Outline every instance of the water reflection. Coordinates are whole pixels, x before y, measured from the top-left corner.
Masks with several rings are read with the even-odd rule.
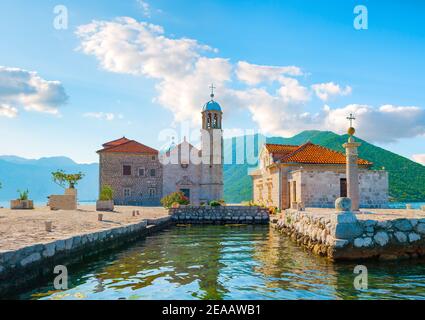
[[[354,290],[354,263],[334,264],[323,258],[319,258],[303,250],[281,235],[266,226],[185,226],[172,228],[155,235],[151,236],[128,248],[86,261],[84,265],[73,266],[70,270],[71,280],[70,289],[65,292],[56,292],[52,290],[52,284],[48,283],[30,292],[22,294],[19,298],[46,299],[238,299],[398,299],[402,298],[419,299],[425,298],[425,290],[424,261],[409,261],[394,263],[366,263],[369,273],[369,289],[365,291]]]

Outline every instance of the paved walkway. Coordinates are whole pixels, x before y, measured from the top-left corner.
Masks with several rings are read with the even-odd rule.
[[[63,239],[82,234],[104,230],[135,223],[144,219],[162,218],[168,215],[168,211],[159,207],[142,207],[120,206],[115,206],[115,212],[100,212],[104,214],[102,222],[97,221],[98,215],[94,206],[85,206],[83,205],[72,211],[52,211],[47,207],[38,207],[33,210],[20,210],[0,209],[0,252],[5,251],[14,250],[34,244],[51,242],[55,240]],[[52,232],[45,231],[45,221],[53,221],[53,228]],[[138,210],[141,215],[134,217],[132,216],[132,210]]]
[[[359,220],[374,220],[379,221],[401,219],[403,218],[408,219],[425,219],[425,211],[416,209],[360,209],[360,213],[356,215]],[[335,209],[325,208],[307,208],[303,213],[314,215],[326,216],[331,214],[336,213]]]

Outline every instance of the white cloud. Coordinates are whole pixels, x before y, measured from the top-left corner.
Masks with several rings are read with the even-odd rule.
[[[318,111],[314,111],[309,104],[313,92],[324,102],[338,95],[349,95],[352,91],[350,86],[343,87],[333,82],[315,84],[309,88],[294,77],[304,75],[300,68],[293,66],[273,66],[257,65],[242,61],[233,64],[227,59],[216,56],[217,50],[191,39],[167,37],[162,27],[144,22],[139,22],[131,18],[122,17],[111,21],[97,21],[78,27],[77,34],[81,41],[80,50],[86,54],[94,56],[106,71],[143,76],[157,80],[156,89],[158,93],[153,101],[173,112],[175,121],[180,122],[189,120],[194,124],[200,124],[199,110],[208,98],[208,85],[213,82],[218,89],[217,97],[228,117],[233,108],[241,108],[248,111],[262,133],[287,136],[298,133],[303,130],[331,130],[343,134],[348,126],[346,118],[350,111],[357,116],[355,126],[360,137],[377,142],[390,142],[405,137],[410,137],[425,134],[424,108],[386,105],[376,108],[366,105],[353,105],[332,109],[327,106]]]
[[[303,74],[300,68],[293,66],[280,67],[276,66],[268,66],[251,64],[245,61],[241,61],[237,63],[236,72],[238,79],[250,85],[256,85],[262,82],[268,82],[280,80],[284,75],[295,76],[299,76]]]
[[[5,104],[0,104],[0,117],[15,118],[18,114],[18,110],[15,108]]]
[[[345,88],[343,88],[339,85],[334,83],[335,82],[327,82],[329,83],[325,83],[315,84],[311,86],[314,91],[318,97],[320,99],[323,101],[327,101],[331,98],[338,95],[345,96],[351,94],[352,90],[353,89],[349,86],[345,86]]]
[[[110,121],[114,120],[116,117],[116,115],[112,113],[96,112],[90,112],[83,114],[83,116],[89,118],[93,118],[105,120]],[[117,117],[120,119],[123,119],[123,117],[120,113]]]
[[[417,162],[423,165],[425,165],[425,154],[416,154],[412,156],[412,159]]]
[[[11,108],[16,111],[15,116],[17,113],[17,108],[22,107],[26,110],[55,114],[58,114],[58,107],[65,104],[68,98],[62,85],[59,81],[49,81],[41,78],[37,73],[17,68],[12,68],[0,66],[0,104],[9,106],[9,115]]]
[[[417,136],[425,133],[425,110],[419,107],[413,106],[402,106],[384,105],[378,108],[367,105],[350,104],[343,108],[333,109],[327,106],[324,109],[324,122],[323,124],[326,129],[335,131],[341,133],[345,132],[348,126],[348,122],[346,118],[348,114],[353,113],[356,118],[354,125],[359,136],[370,141],[387,142],[393,142],[401,138],[405,138]]]
[[[209,58],[201,55],[202,52],[214,52],[215,50],[208,46],[202,45],[195,40],[183,38],[179,39],[166,38],[161,27],[143,22],[139,22],[130,18],[119,18],[111,22],[101,21],[96,21],[78,28],[77,33],[81,40],[81,50],[85,53],[96,57],[104,69],[113,72],[147,76],[158,80],[157,86],[158,94],[156,101],[174,113],[176,121],[192,120],[196,124],[200,119],[193,117],[194,112],[199,112],[200,107],[199,102],[206,100],[207,92],[207,84],[214,82],[216,86],[223,86],[224,82],[230,80],[231,74],[231,66],[227,59],[217,58]]]

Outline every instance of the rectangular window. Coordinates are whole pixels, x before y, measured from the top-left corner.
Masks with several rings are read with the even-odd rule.
[[[138,171],[138,176],[141,177],[145,176],[145,169],[143,168],[139,168]]]
[[[347,197],[347,179],[345,178],[341,178],[340,181],[340,197]]]
[[[152,198],[156,196],[156,188],[149,188],[148,193],[149,191],[149,197]]]
[[[150,175],[151,177],[155,177],[156,175],[156,169],[151,169],[150,171]]]
[[[152,159],[154,162],[156,160],[156,156],[152,156],[151,160]]]
[[[127,197],[131,197],[131,189],[129,188],[124,188],[124,197],[129,198]]]
[[[123,165],[123,175],[126,176],[130,176],[131,174],[131,166],[129,165]]]

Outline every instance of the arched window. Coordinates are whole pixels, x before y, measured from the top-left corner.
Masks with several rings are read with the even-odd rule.
[[[212,114],[208,113],[207,122],[207,128],[210,129],[211,127],[211,115]]]
[[[218,125],[217,114],[214,114],[213,127],[214,128],[218,128]]]

